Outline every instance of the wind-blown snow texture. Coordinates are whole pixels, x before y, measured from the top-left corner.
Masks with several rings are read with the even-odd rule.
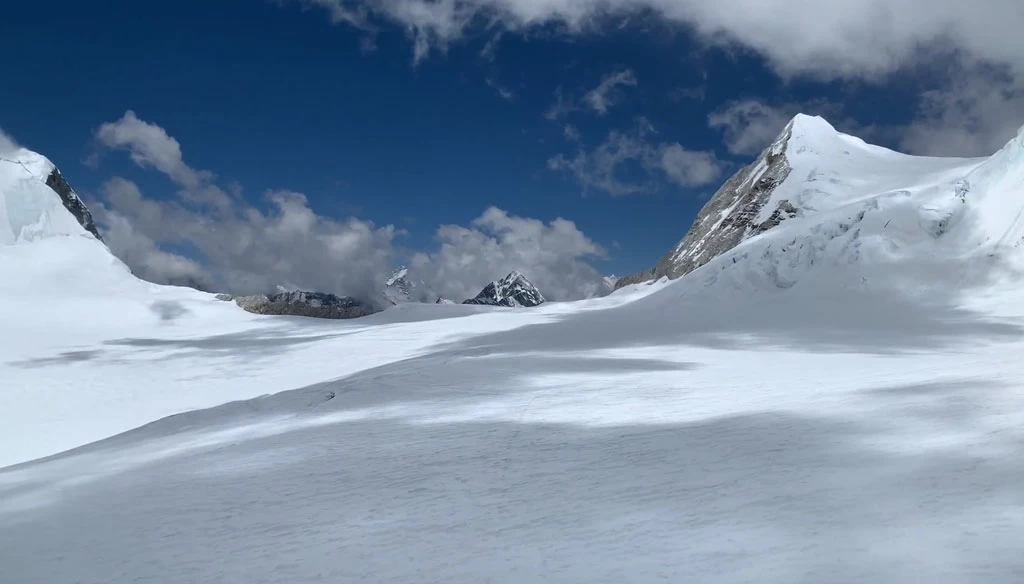
[[[761,234],[747,238],[677,281],[626,286],[607,298],[518,310],[466,305],[403,304],[353,322],[252,315],[195,290],[157,286],[134,279],[94,238],[52,235],[0,246],[0,391],[0,467],[0,491],[0,581],[7,582],[773,582],[1020,582],[1024,574],[1024,458],[1024,300],[1019,293],[1024,201],[1024,135],[986,160],[915,159],[864,144],[818,123],[799,147],[789,141],[792,190],[775,189],[764,213],[785,198],[800,212]]]

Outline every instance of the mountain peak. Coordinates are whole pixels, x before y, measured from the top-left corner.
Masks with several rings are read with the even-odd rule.
[[[44,156],[23,148],[0,152],[0,243],[9,244],[57,235],[89,235],[102,242],[90,212],[53,163]]]
[[[791,120],[786,127],[797,133],[805,134],[808,133],[839,133],[825,118],[820,116],[798,113]]]
[[[540,305],[546,301],[540,291],[519,271],[512,271],[502,279],[490,283],[474,298],[466,300],[463,304],[470,304],[512,307],[531,307]]]

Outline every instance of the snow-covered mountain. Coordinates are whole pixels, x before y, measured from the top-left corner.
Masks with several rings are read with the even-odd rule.
[[[23,148],[18,148],[8,152],[0,152],[0,245],[9,245],[54,236],[76,236],[88,234],[97,240],[102,241],[89,211],[53,163],[43,156]]]
[[[411,302],[355,321],[262,318],[197,291],[135,280],[39,181],[12,186],[12,164],[0,168],[0,251],[0,574],[10,582],[421,582],[634,582],[1019,582],[1022,571],[1024,444],[1024,301],[1021,289],[1024,224],[1024,134],[987,160],[917,159],[865,144],[813,118],[794,119],[782,152],[789,170],[779,184],[721,207],[678,259],[684,278],[624,287],[609,297],[515,311]]]
[[[509,307],[534,307],[544,303],[545,299],[541,293],[524,275],[517,271],[513,271],[502,279],[492,282],[483,288],[476,297],[464,301],[463,304],[487,305]]]
[[[408,280],[408,269],[404,266],[400,266],[395,268],[391,275],[386,281],[383,293],[386,299],[392,304],[400,304],[414,301],[414,295],[415,284]]]
[[[744,242],[796,220],[790,232],[798,239],[807,233],[831,229],[826,222],[861,235],[863,227],[872,225],[872,218],[884,217],[909,205],[917,205],[920,220],[927,223],[941,220],[943,214],[952,212],[951,202],[961,201],[961,182],[983,161],[906,156],[838,132],[822,118],[798,115],[786,127],[777,139],[752,163],[738,172],[723,185],[701,210],[683,239],[660,259],[654,267],[639,274],[619,279],[616,287],[664,278],[676,279],[693,271]],[[901,223],[887,225],[886,238],[890,237]],[[867,224],[861,224],[861,210],[870,216]],[[794,255],[794,246],[787,246],[789,257]]]

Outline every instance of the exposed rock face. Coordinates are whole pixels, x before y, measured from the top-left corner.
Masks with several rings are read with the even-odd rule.
[[[435,300],[435,304],[456,304],[455,302],[449,299],[441,297],[438,297],[436,301]]]
[[[500,280],[489,284],[475,297],[464,301],[463,304],[487,305],[510,307],[530,307],[537,306],[545,302],[545,299],[539,290],[521,273],[515,271]]]
[[[638,274],[621,278],[615,284],[616,289],[624,286],[667,277],[673,279],[686,275],[733,248],[746,239],[772,229],[783,221],[796,215],[797,211],[789,201],[780,201],[768,219],[758,224],[757,218],[773,192],[789,175],[791,167],[786,157],[786,151],[795,123],[791,121],[774,143],[753,162],[733,175],[715,194],[701,210],[683,239],[660,259],[655,266]]]
[[[299,291],[283,292],[270,295],[262,295],[235,297],[228,295],[218,295],[217,298],[223,300],[234,300],[240,307],[249,312],[268,315],[289,315],[331,319],[346,319],[362,317],[376,312],[373,308],[351,297],[342,297],[327,293]]]
[[[51,189],[58,194],[64,206],[78,221],[81,226],[101,241],[103,241],[94,223],[93,217],[85,205],[68,183],[58,169],[54,168],[47,177],[45,184]]]
[[[403,266],[399,266],[385,282],[385,287],[383,292],[384,296],[390,303],[395,305],[414,301],[414,292],[417,286],[408,280],[408,272],[407,268]]]

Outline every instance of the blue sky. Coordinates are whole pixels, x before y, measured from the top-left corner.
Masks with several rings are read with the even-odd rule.
[[[110,226],[111,247],[138,271],[157,281],[190,272],[221,287],[262,287],[275,283],[353,293],[398,262],[416,262],[440,294],[464,294],[513,267],[532,273],[564,300],[592,293],[596,274],[628,274],[649,266],[684,234],[695,214],[724,179],[756,154],[798,110],[824,114],[837,128],[889,146],[921,154],[976,155],[992,151],[1024,121],[1015,39],[999,20],[1020,19],[1011,2],[988,0],[991,18],[951,35],[948,24],[964,21],[957,3],[938,2],[926,23],[901,18],[904,2],[826,2],[824,12],[793,17],[784,0],[714,10],[685,0],[620,0],[588,13],[579,3],[483,0],[439,2],[389,0],[365,4],[355,1],[190,0],[156,5],[137,2],[54,2],[44,18],[27,2],[6,7],[0,31],[4,88],[0,93],[0,127],[24,145],[52,158]],[[265,214],[261,235],[281,211],[268,192],[298,192],[324,232],[339,235],[356,225],[369,248],[346,249],[339,259],[307,240],[288,239],[243,253],[274,256],[273,270],[255,263],[240,277],[237,257],[211,257],[224,243],[205,235],[168,235],[142,217],[142,200],[164,205],[160,221],[207,222],[228,241],[251,208]],[[200,178],[187,184],[143,154],[172,143],[177,142],[183,166]],[[231,212],[197,205],[188,216],[178,211],[212,188],[229,195]],[[141,135],[101,131],[102,125],[123,122],[129,110]],[[892,13],[879,25],[869,10],[881,4]],[[324,262],[345,276],[320,277]],[[485,215],[494,206],[518,222]],[[549,223],[559,217],[575,222],[574,229]],[[128,184],[137,189],[140,200],[124,194]],[[442,224],[467,230],[439,234]],[[517,242],[530,252],[508,251]],[[741,14],[764,7],[764,15]]]

